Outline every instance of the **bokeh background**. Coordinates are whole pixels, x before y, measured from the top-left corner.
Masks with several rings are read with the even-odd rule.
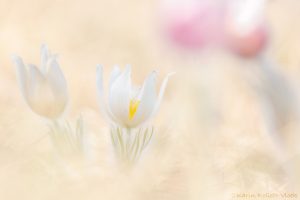
[[[268,128],[270,115],[265,111],[271,103],[267,101],[261,104],[262,93],[268,93],[269,89],[259,89],[265,84],[258,60],[244,59],[222,50],[212,50],[197,52],[186,51],[176,47],[167,41],[161,27],[160,1],[114,0],[67,0],[63,1],[35,0],[26,1],[0,0],[0,195],[0,199],[170,199],[244,199],[235,195],[242,193],[294,193],[300,195],[299,157],[300,139],[297,120],[282,113],[273,114],[282,118],[289,118],[273,133],[280,135],[276,140]],[[123,68],[127,63],[133,66],[133,79],[139,85],[151,70],[159,71],[159,84],[167,73],[176,71],[176,75],[170,79],[160,111],[153,123],[156,128],[155,137],[141,160],[131,172],[122,172],[115,163],[109,136],[109,126],[104,120],[99,111],[96,92],[96,64],[103,64],[106,81],[113,66],[118,63]],[[46,43],[52,51],[59,54],[59,62],[67,80],[71,102],[65,117],[72,122],[81,114],[85,124],[85,132],[89,135],[91,156],[88,162],[80,162],[71,158],[62,159],[52,146],[47,133],[48,129],[45,120],[34,114],[23,100],[18,87],[14,67],[11,61],[11,54],[21,55],[26,63],[39,63],[39,48],[42,43]],[[265,52],[280,74],[290,84],[293,91],[298,95],[300,82],[300,26],[299,16],[300,2],[296,0],[268,0],[266,7],[266,15],[271,29],[271,39]],[[274,89],[271,84],[271,94],[282,96],[281,90]],[[283,98],[282,104],[289,105],[292,100]]]

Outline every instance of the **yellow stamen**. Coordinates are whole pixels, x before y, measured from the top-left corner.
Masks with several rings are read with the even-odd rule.
[[[129,109],[129,114],[128,116],[131,121],[133,119],[135,115],[137,110],[140,103],[140,101],[138,100],[130,100]]]

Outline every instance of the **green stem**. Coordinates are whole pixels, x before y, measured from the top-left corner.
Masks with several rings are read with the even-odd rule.
[[[112,129],[111,134],[112,143],[114,147],[115,151],[115,152],[120,160],[124,164],[130,166],[134,164],[140,157],[143,151],[149,143],[152,137],[153,133],[153,128],[149,129],[148,127],[147,129],[141,128],[137,130],[129,128],[123,128],[117,127],[116,129]]]

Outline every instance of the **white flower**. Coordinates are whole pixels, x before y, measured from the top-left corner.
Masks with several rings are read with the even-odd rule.
[[[252,31],[262,24],[263,22],[264,10],[266,2],[265,0],[233,0],[229,5],[229,13],[234,27],[238,33],[242,34],[246,34]]]
[[[97,66],[97,83],[100,106],[105,116],[109,121],[117,124],[124,127],[128,128],[132,128],[137,127],[143,124],[147,121],[156,113],[158,109],[164,94],[165,89],[169,78],[173,73],[167,75],[163,82],[158,97],[156,91],[156,79],[157,73],[153,72],[148,76],[144,82],[143,86],[141,88],[133,87],[131,81],[131,67],[127,66],[123,73],[122,73],[118,67],[114,68],[111,74],[109,85],[108,98],[108,104],[106,104],[104,95],[103,82],[103,70],[102,66]]]
[[[55,119],[61,116],[65,109],[68,101],[67,86],[66,81],[57,61],[56,60],[56,56],[51,54],[48,50],[46,45],[42,45],[41,50],[41,69],[39,69],[34,65],[29,64],[26,69],[21,58],[17,56],[13,56],[12,58],[17,70],[17,77],[22,94],[30,108],[36,113],[40,115],[51,119]]]

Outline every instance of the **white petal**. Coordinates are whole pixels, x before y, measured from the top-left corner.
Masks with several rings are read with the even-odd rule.
[[[135,115],[131,122],[129,123],[133,126],[136,126],[144,122],[150,117],[155,105],[156,101],[156,80],[157,74],[156,72],[152,72],[146,79],[140,92],[138,99],[140,102]]]
[[[59,65],[55,59],[51,59],[48,63],[49,69],[47,75],[47,79],[49,84],[52,89],[54,95],[62,101],[67,102],[68,98],[67,84],[64,76],[63,73],[60,68]]]
[[[36,95],[39,95],[40,92],[45,85],[46,84],[46,80],[42,73],[39,70],[35,65],[30,64],[29,66],[28,64],[29,69],[29,73],[28,84],[27,94],[29,98],[34,97],[35,99]]]
[[[64,86],[59,87],[56,81],[58,80],[59,75],[52,69],[49,73],[50,76],[45,77],[34,65],[30,65],[30,74],[28,94],[28,102],[32,110],[36,113],[42,116],[52,119],[58,118],[64,111],[66,107],[67,99],[66,94],[63,90]]]
[[[97,65],[97,70],[96,77],[97,87],[98,99],[101,113],[104,115],[105,119],[112,123],[119,123],[115,117],[111,114],[111,111],[110,111],[108,106],[106,105],[104,93],[103,80],[103,68],[101,65]]]
[[[235,0],[231,2],[231,14],[235,24],[236,28],[243,33],[248,33],[246,32],[250,31],[257,26],[257,24],[261,22],[264,12],[265,4],[265,0],[247,0],[243,1],[237,0]]]
[[[121,76],[121,71],[119,67],[116,65],[113,69],[111,74],[110,77],[109,85],[109,89],[111,89],[111,87],[114,82],[119,76],[120,74]]]
[[[125,125],[128,120],[129,104],[130,100],[131,84],[131,67],[127,66],[123,73],[117,77],[117,78],[112,85],[110,90],[109,97],[109,101],[110,109],[115,117]]]
[[[130,100],[131,99],[140,99],[141,95],[142,88],[143,87],[139,86],[132,85],[131,90]]]
[[[41,46],[41,67],[40,65],[42,72],[42,73],[46,74],[47,70],[47,63],[50,55],[49,54],[48,48],[47,45],[43,44]]]
[[[176,73],[174,72],[172,72],[168,74],[163,81],[161,85],[160,90],[156,104],[151,115],[152,118],[155,114],[156,114],[158,110],[164,95],[167,84],[170,77]]]
[[[24,98],[26,99],[27,89],[27,83],[28,79],[27,70],[26,70],[22,60],[20,57],[16,56],[12,56],[12,60],[16,68],[17,76],[17,78],[21,92]]]

